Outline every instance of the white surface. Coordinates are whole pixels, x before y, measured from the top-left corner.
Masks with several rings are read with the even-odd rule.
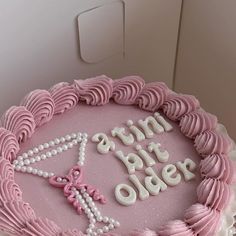
[[[114,78],[132,74],[139,74],[147,80],[161,80],[166,82],[170,87],[172,84],[173,72],[180,12],[181,0],[170,1],[162,0],[124,0],[123,20],[124,26],[124,53],[114,53],[118,47],[104,46],[104,51],[97,50],[96,57],[107,58],[95,63],[87,63],[81,59],[78,26],[78,16],[85,11],[92,13],[91,9],[104,5],[93,17],[90,13],[81,27],[88,30],[82,35],[89,41],[82,50],[97,41],[91,37],[97,25],[104,34],[98,35],[99,43],[114,40],[113,35],[107,35],[108,28],[103,24],[109,20],[114,28],[112,33],[120,31],[121,22],[115,19],[120,19],[120,14],[111,20],[103,18],[97,21],[97,17],[105,8],[113,5],[114,0],[73,0],[69,1],[63,0],[59,1],[55,0],[48,1],[44,0],[24,0],[20,1],[16,0],[6,1],[0,0],[0,31],[0,109],[1,113],[11,105],[18,104],[21,98],[28,92],[36,88],[46,88],[60,81],[71,81],[78,78],[82,79],[100,74],[106,74]],[[98,45],[94,45],[86,60],[93,60],[91,52]],[[106,55],[111,47],[112,55]],[[109,13],[104,13],[106,18]]]

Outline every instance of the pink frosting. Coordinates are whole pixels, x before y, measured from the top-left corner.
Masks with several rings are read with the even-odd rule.
[[[205,159],[201,160],[200,165],[200,170],[202,177],[214,178],[221,181],[225,182],[228,184],[232,183],[233,179],[234,171],[232,162],[226,155],[220,154],[222,155],[217,154],[214,154],[207,156]]]
[[[143,88],[145,84],[144,80],[141,77],[137,76],[128,76],[123,78],[115,80],[114,79],[113,92],[112,97],[116,103],[126,105],[130,105],[135,103]]]
[[[18,154],[19,149],[19,145],[15,135],[9,131],[4,128],[0,127],[0,155],[5,158],[11,162],[15,159],[17,152]]]
[[[136,101],[139,107],[144,110],[151,111],[153,112],[154,111],[158,110],[163,104],[167,97],[168,92],[169,90],[167,86],[164,83],[160,82],[153,82],[145,85],[145,86],[142,90]]]
[[[91,78],[84,80],[75,80],[74,82],[74,86],[76,90],[78,96],[81,100],[86,102],[86,104],[91,105],[103,105],[109,102],[109,100],[112,95],[113,88],[112,86],[113,80],[104,75],[103,75],[92,78]]]
[[[54,113],[55,114],[59,114],[63,113],[67,110],[69,110],[77,105],[78,101],[79,100],[74,87],[68,83],[66,82],[61,82],[51,87],[49,91],[54,101],[55,106]]]
[[[14,170],[10,162],[8,162],[10,161],[5,159],[1,157],[0,158],[0,180],[6,179],[13,180],[14,180]]]
[[[216,231],[217,228],[219,223],[220,215],[219,211],[210,208],[201,204],[196,204],[194,205],[193,205],[185,211],[185,221],[194,232],[196,235],[201,236],[213,236]]]
[[[0,230],[1,230],[12,235],[22,235],[21,230],[24,226],[25,228],[25,223],[36,218],[35,214],[33,210],[29,205],[29,204],[22,201],[11,201],[9,202],[5,202],[3,206],[0,207]]]
[[[46,123],[52,119],[54,112],[54,106],[55,108],[54,102],[49,92],[45,90],[42,90],[38,89],[31,92],[27,95],[24,98],[21,102],[21,105],[24,106],[33,114],[36,125],[36,127],[38,127]]]
[[[173,221],[169,221],[166,225],[162,226],[158,233],[159,236],[194,236],[193,232],[186,223],[180,220],[177,220]]]
[[[1,179],[0,186],[0,203],[9,202],[13,200],[17,200],[18,201],[22,200],[22,193],[19,186],[16,184],[14,180],[8,179]]]
[[[35,219],[33,219],[28,222],[26,222],[26,226],[22,229],[22,234],[25,236],[59,236],[61,231],[61,230],[54,222],[47,219],[37,218]]]
[[[174,121],[179,120],[182,116],[198,109],[200,106],[199,102],[194,96],[190,95],[174,94],[175,93],[171,94],[170,94],[167,99],[164,103],[162,107],[163,111],[169,119],[174,120]]]
[[[31,137],[34,132],[36,124],[35,123],[34,118],[31,112],[26,109],[26,108],[22,106],[16,107],[18,106],[13,106],[7,110],[3,115],[1,118],[1,123],[4,128],[12,132],[16,137],[19,143],[24,142],[29,138]]]
[[[214,209],[220,210],[220,211],[224,209],[227,204],[228,204],[230,195],[230,189],[229,185],[221,181],[214,179],[208,178],[210,179],[204,179],[200,184],[197,189],[197,193],[198,199],[199,202]]]
[[[229,138],[225,135],[216,131],[206,131],[196,137],[194,141],[194,145],[198,153],[203,157],[216,153],[219,154],[227,154],[229,151],[231,146],[231,142]]]
[[[188,137],[190,138],[194,138],[198,135],[207,130],[211,130],[215,129],[217,124],[217,117],[209,113],[202,111],[198,110],[189,113],[183,116],[180,121],[180,128],[183,134]]]

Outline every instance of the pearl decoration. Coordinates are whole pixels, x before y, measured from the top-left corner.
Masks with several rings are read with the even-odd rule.
[[[30,167],[30,165],[40,161],[45,160],[48,158],[55,157],[59,154],[72,148],[79,143],[80,143],[81,147],[79,149],[78,164],[82,166],[84,165],[85,157],[85,148],[87,143],[87,139],[88,135],[85,133],[71,133],[73,134],[68,134],[66,135],[44,143],[37,146],[25,152],[16,158],[17,159],[13,161],[13,166],[16,171],[25,172],[45,178],[48,178],[55,175],[54,174],[53,172],[48,172],[34,168]],[[44,153],[41,153],[45,150],[50,148],[54,148]],[[60,145],[58,144],[62,144],[62,145],[55,148],[55,146]],[[66,179],[62,179],[63,182],[67,181]]]
[[[83,167],[85,159],[85,150],[87,142],[88,135],[85,133],[72,133],[55,139],[40,145],[31,149],[17,157],[13,162],[13,166],[15,170],[20,172],[24,172],[44,178],[49,178],[55,175],[53,172],[49,172],[37,169],[30,166],[30,165],[40,161],[55,157],[59,154],[72,148],[76,145],[80,143],[79,151],[78,156],[78,160],[77,164]],[[76,200],[78,200],[81,206],[88,218],[89,222],[88,228],[86,230],[87,235],[95,236],[107,233],[115,228],[120,226],[119,222],[113,219],[106,216],[103,217],[93,201],[92,197],[87,193],[85,188],[78,189],[74,188],[75,196]],[[67,183],[67,178],[57,177],[56,181],[60,183]],[[99,228],[95,227],[97,222],[104,223],[103,227]],[[79,171],[75,171],[73,175],[77,176],[81,173]],[[45,150],[51,148],[51,150],[41,153]]]

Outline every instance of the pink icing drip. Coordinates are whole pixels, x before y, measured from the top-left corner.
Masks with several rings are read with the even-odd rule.
[[[47,219],[35,218],[37,219],[33,219],[28,222],[26,222],[26,226],[21,231],[24,236],[57,236],[61,235],[61,230],[54,222]]]
[[[219,223],[220,215],[219,211],[210,208],[201,204],[196,204],[194,205],[193,205],[185,211],[185,221],[192,229],[196,235],[201,236],[213,236],[216,231],[217,228]]]
[[[104,105],[109,102],[109,100],[112,95],[113,87],[112,88],[113,80],[104,75],[102,75],[92,78],[91,78],[84,80],[75,80],[74,82],[74,86],[76,90],[78,96],[81,100],[86,102],[86,104],[91,105]]]
[[[217,124],[217,117],[209,113],[202,111],[198,110],[189,113],[183,116],[180,121],[180,128],[183,134],[188,137],[190,138],[194,138],[198,135],[207,130],[211,130],[215,129]]]
[[[220,211],[224,209],[227,204],[228,204],[230,195],[230,189],[229,185],[221,181],[209,178],[210,179],[204,179],[200,184],[197,189],[197,191],[198,201],[203,204],[214,209],[220,210]]]
[[[234,170],[233,167],[232,161],[226,156],[222,154],[221,155],[217,154],[214,154],[207,156],[205,159],[201,160],[200,165],[200,170],[202,177],[214,178],[221,181],[225,182],[228,184],[232,183]]]
[[[54,106],[55,108],[54,102],[49,92],[45,90],[42,90],[38,89],[31,92],[27,95],[24,98],[21,102],[21,105],[24,106],[33,114],[36,125],[36,127],[38,127],[46,123],[52,119],[54,112]]]
[[[162,226],[160,230],[158,231],[158,235],[161,236],[194,236],[194,234],[193,232],[186,223],[180,220],[174,220],[176,221],[171,221],[166,224],[167,225]]]
[[[145,84],[145,82],[141,77],[137,76],[128,76],[123,78],[115,80],[114,79],[113,92],[112,97],[116,103],[126,105],[130,105],[135,103]]]
[[[18,106],[13,106],[6,111],[1,118],[1,123],[4,128],[12,132],[16,137],[19,143],[24,142],[29,138],[31,137],[34,132],[35,128],[35,123],[34,118],[31,112],[26,109],[26,108],[22,106],[16,107]]]
[[[151,112],[158,110],[163,104],[167,97],[168,92],[169,92],[168,88],[164,83],[160,82],[153,82],[145,85],[137,99],[136,102],[141,109],[149,111],[153,111]]]
[[[216,153],[217,154],[226,154],[229,152],[231,145],[231,141],[228,136],[225,135],[216,131],[206,131],[196,137],[194,141],[194,145],[198,153],[203,157]]]
[[[18,154],[19,149],[19,145],[15,135],[9,131],[4,128],[0,127],[0,155],[11,162],[15,159],[17,152]]]
[[[76,106],[79,100],[74,87],[68,83],[66,82],[61,82],[51,87],[49,91],[54,101],[55,106],[54,113],[55,114],[61,114],[68,110],[69,110]]]
[[[187,95],[177,94],[171,93],[173,94],[170,94],[165,102],[162,107],[163,111],[169,119],[170,119],[175,121],[181,119],[182,116],[194,111],[200,107],[199,101],[193,96],[191,95]]]

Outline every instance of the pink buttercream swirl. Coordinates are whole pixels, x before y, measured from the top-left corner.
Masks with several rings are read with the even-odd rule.
[[[175,121],[180,119],[182,116],[194,111],[200,107],[199,101],[193,96],[192,95],[176,94],[173,93],[169,95],[167,99],[164,103],[162,107],[163,111],[168,118]]]
[[[197,110],[189,113],[183,116],[180,121],[180,128],[183,134],[188,137],[190,138],[194,138],[198,135],[207,130],[211,130],[215,129],[217,124],[217,117],[209,113],[199,110]]]
[[[8,130],[2,127],[0,127],[0,155],[11,162],[15,159],[17,152],[18,154],[19,149],[19,145],[15,135]]]
[[[60,82],[49,89],[49,91],[51,95],[55,105],[54,114],[61,114],[68,110],[69,110],[76,106],[79,100],[74,87],[68,83],[66,82]]]
[[[135,103],[143,88],[145,84],[144,80],[141,77],[137,76],[128,76],[123,78],[115,80],[114,81],[113,88],[113,92],[112,96],[115,102],[119,104],[128,105],[135,104]]]
[[[162,106],[166,99],[169,91],[168,87],[165,84],[161,82],[153,82],[145,85],[137,99],[136,102],[141,109],[154,112],[155,111],[157,110]]]
[[[26,222],[25,226],[21,231],[23,236],[57,236],[61,235],[61,230],[54,222],[47,219],[48,218],[41,219],[43,218],[36,218]]]
[[[10,162],[6,159],[2,157],[0,157],[0,180],[6,179],[13,180],[14,180],[14,170]]]
[[[14,200],[9,202],[5,202],[1,207],[0,205],[0,230],[1,230],[6,233],[13,235],[22,235],[22,228],[24,228],[26,223],[27,222],[36,218],[35,214],[33,210],[28,203],[22,202],[24,201],[18,201]]]
[[[219,224],[220,215],[219,211],[210,208],[201,204],[198,203],[193,205],[185,211],[185,221],[194,232],[194,235],[203,236],[213,236],[216,231]]]
[[[78,96],[80,100],[84,101],[89,105],[104,105],[108,103],[111,96],[112,96],[113,86],[112,87],[113,80],[104,75],[103,75],[83,80],[75,80],[74,82],[74,86],[76,90]]]
[[[9,202],[13,200],[17,200],[18,201],[22,200],[22,193],[19,186],[16,184],[14,180],[8,179],[1,179],[0,186],[0,205],[4,203],[5,202]]]
[[[227,135],[220,133],[216,131],[205,131],[196,137],[194,141],[194,145],[197,151],[202,157],[206,157],[207,155],[216,154],[228,154],[229,151],[231,146],[231,141],[228,137]]]
[[[194,236],[194,234],[193,232],[186,223],[180,220],[176,220],[172,221],[169,221],[168,223],[161,227],[159,231],[158,232],[158,236]]]
[[[212,208],[220,211],[224,209],[227,204],[228,204],[230,195],[230,189],[229,185],[221,181],[214,179],[208,178],[210,179],[204,179],[200,184],[197,189],[197,194],[199,203],[203,203],[202,204]]]
[[[31,137],[34,132],[36,124],[33,116],[32,113],[22,106],[16,107],[18,106],[12,106],[5,112],[1,118],[1,123],[4,128],[12,132],[16,137],[19,143],[25,142],[27,139]]]
[[[52,119],[54,112],[54,106],[55,108],[54,102],[49,92],[45,90],[42,90],[38,89],[31,92],[27,95],[24,98],[21,102],[21,105],[24,106],[33,114],[36,125],[36,127],[38,127],[46,123]]]
[[[222,154],[221,155],[217,154],[214,154],[207,156],[205,159],[201,160],[200,165],[200,169],[201,175],[202,177],[213,178],[224,182],[228,184],[231,184],[233,180],[234,174],[234,170],[232,162],[226,155]]]

